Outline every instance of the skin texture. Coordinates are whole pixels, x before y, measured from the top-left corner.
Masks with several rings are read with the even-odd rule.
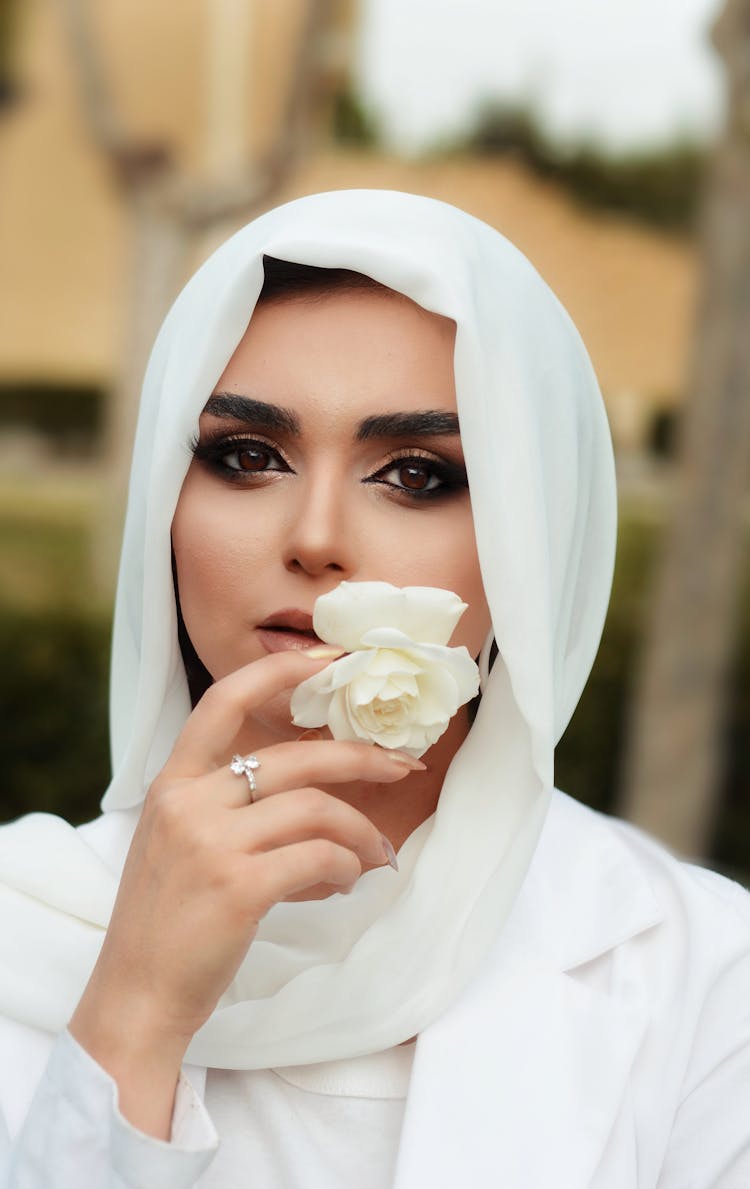
[[[121,1112],[140,1130],[168,1140],[177,1078],[185,1050],[231,981],[254,938],[259,921],[277,901],[322,898],[352,889],[362,872],[388,862],[383,833],[396,848],[434,811],[447,767],[469,729],[466,708],[460,710],[441,739],[418,761],[370,745],[309,737],[291,724],[289,701],[294,686],[331,662],[297,650],[268,653],[256,628],[272,613],[292,607],[311,613],[316,598],[346,580],[443,587],[455,591],[469,606],[450,641],[477,656],[490,626],[475,544],[471,508],[458,434],[357,439],[356,425],[375,414],[456,411],[453,371],[454,324],[401,297],[361,291],[273,302],[259,307],[215,390],[282,406],[300,423],[298,435],[203,413],[196,453],[182,489],[171,529],[181,607],[190,640],[214,681],[192,712],[166,765],[150,787],[131,846],[101,955],[69,1026],[78,1041],[117,1080]],[[256,800],[250,805],[246,782],[227,769],[232,753],[256,753],[261,762]],[[441,489],[435,498],[416,498],[408,492]]]

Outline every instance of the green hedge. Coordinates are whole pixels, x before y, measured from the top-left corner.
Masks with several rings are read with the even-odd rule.
[[[94,454],[101,434],[106,391],[97,385],[53,383],[42,381],[16,382],[2,381],[0,385],[0,430],[17,427],[34,430],[55,445],[56,453],[62,451],[76,456],[89,457]]]
[[[0,697],[1,722],[0,769],[3,775],[0,819],[8,820],[33,809],[58,813],[76,824],[95,815],[109,772],[106,719],[109,623],[84,611],[35,614],[0,608],[0,654],[3,658]],[[600,649],[588,684],[556,754],[556,785],[581,801],[606,812],[618,812],[618,777],[623,744],[624,711],[631,686],[658,529],[628,522],[621,526],[613,595]],[[718,868],[745,880],[750,872],[750,589],[745,590],[740,644],[731,684],[725,754],[729,757],[723,782],[722,807],[715,843],[707,853]]]
[[[109,767],[106,712],[109,653],[109,623],[80,612],[31,614],[3,609],[0,613],[0,654],[3,658],[0,685],[0,771],[3,777],[0,799],[0,817],[6,821],[33,810],[56,813],[77,824],[94,816],[108,779]]]

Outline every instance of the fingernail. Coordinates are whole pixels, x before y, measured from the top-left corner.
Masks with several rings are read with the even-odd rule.
[[[407,767],[412,770],[426,770],[426,766],[422,761],[403,753],[396,751],[390,751],[386,753],[389,759],[396,763]]]
[[[322,731],[315,729],[307,729],[298,736],[296,741],[310,741],[322,739]]]
[[[391,843],[387,837],[381,834],[382,844],[389,864],[393,869],[397,871],[399,870],[395,852]]]
[[[310,648],[302,650],[303,654],[311,659],[331,659],[341,656],[345,653],[345,649],[333,646],[315,646]]]

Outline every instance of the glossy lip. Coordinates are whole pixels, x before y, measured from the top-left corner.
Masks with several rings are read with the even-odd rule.
[[[294,649],[305,649],[323,643],[313,630],[311,614],[298,609],[284,609],[271,615],[256,627],[261,641],[267,652],[273,652]]]
[[[313,632],[313,625],[312,614],[294,608],[281,610],[272,614],[261,623],[257,625],[259,629],[268,628],[287,628],[293,631]]]

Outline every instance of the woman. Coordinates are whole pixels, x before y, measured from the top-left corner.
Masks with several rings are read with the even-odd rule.
[[[490,227],[438,201],[380,190],[317,194],[265,214],[223,245],[187,285],[164,323],[148,366],[135,449],[114,630],[111,710],[114,772],[99,819],[78,830],[36,814],[0,831],[2,1109],[8,1131],[6,1189],[80,1186],[388,1186],[607,1186],[734,1189],[750,1178],[750,898],[738,884],[683,862],[631,826],[597,815],[553,788],[553,753],[594,663],[610,591],[616,536],[616,490],[607,418],[587,356],[569,319],[527,261]],[[453,590],[468,606],[450,641],[480,659],[482,697],[459,711],[423,760],[295,727],[289,706],[292,689],[336,659],[309,631],[315,601],[347,581]]]

